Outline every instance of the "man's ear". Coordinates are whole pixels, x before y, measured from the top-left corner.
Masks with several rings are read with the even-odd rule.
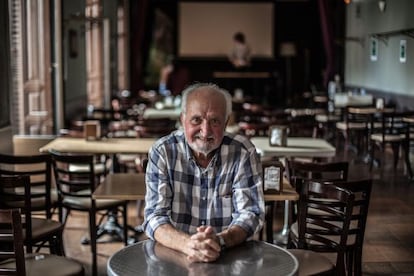
[[[180,116],[180,122],[183,127],[184,125],[184,115],[181,111]]]
[[[230,116],[228,116],[225,122],[225,126],[224,124],[225,128],[227,127],[230,120]]]

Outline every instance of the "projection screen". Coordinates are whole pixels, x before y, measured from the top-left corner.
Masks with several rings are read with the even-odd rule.
[[[178,34],[178,56],[183,57],[216,57],[227,56],[232,47],[232,38],[234,33],[240,31],[245,34],[247,42],[251,47],[253,57],[258,57],[273,58],[273,37],[274,23],[273,16],[274,12],[272,3],[262,2],[257,3],[235,2],[216,2],[212,3],[204,2],[180,2],[179,7]]]

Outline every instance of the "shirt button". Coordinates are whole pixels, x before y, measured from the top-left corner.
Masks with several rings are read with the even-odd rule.
[[[206,199],[206,197],[202,197],[202,200],[205,201]]]
[[[201,226],[202,224],[204,226],[206,223],[203,219],[201,222]]]

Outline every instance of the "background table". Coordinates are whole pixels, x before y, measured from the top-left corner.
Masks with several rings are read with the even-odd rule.
[[[252,137],[251,140],[255,146],[258,152],[263,156],[288,158],[289,157],[309,157],[316,158],[331,157],[335,156],[336,152],[336,148],[334,147],[324,139],[307,137],[287,137],[287,146],[270,146],[269,137]]]
[[[168,108],[162,109],[150,108],[146,108],[144,112],[143,117],[145,119],[167,118],[169,118],[173,120],[178,120],[180,116],[181,112],[181,109],[179,108]]]
[[[40,148],[40,152],[46,153],[52,149],[56,151],[70,153],[104,154],[132,153],[143,154],[147,154],[150,148],[156,140],[155,138],[105,138],[98,140],[86,140],[85,138],[59,137],[44,146]]]
[[[356,94],[340,93],[336,93],[334,97],[335,108],[336,107],[357,106],[372,105],[374,101],[374,99],[373,95],[369,94],[362,95]]]
[[[115,173],[107,175],[107,176],[102,184],[94,191],[93,196],[96,199],[110,199],[133,200],[145,200],[146,187],[145,182],[145,173]],[[284,179],[282,192],[275,194],[265,194],[264,198],[266,202],[285,201],[296,201],[299,197],[298,193],[291,186],[287,179]],[[273,226],[273,204],[272,207],[266,209],[266,240],[269,242],[273,242],[272,228]],[[138,225],[135,229],[142,230]]]
[[[181,253],[165,247],[151,240],[146,240],[141,242],[125,247],[110,257],[107,264],[107,273],[112,276],[119,275],[126,276],[131,275],[135,276],[142,275],[166,275],[170,276],[179,275],[197,275],[201,276],[208,275],[243,275],[250,276],[254,275],[258,276],[262,275],[266,276],[273,275],[297,275],[299,265],[297,259],[285,249],[265,242],[255,241],[246,242],[236,247],[224,250],[217,261],[210,263],[193,263],[189,265],[186,261],[186,256]]]
[[[110,199],[133,200],[144,200],[146,191],[145,180],[145,173],[114,173],[107,175],[102,184],[97,187],[93,194],[94,199]],[[298,195],[286,178],[284,179],[282,192],[277,194],[265,194],[264,197],[265,201],[298,200]]]

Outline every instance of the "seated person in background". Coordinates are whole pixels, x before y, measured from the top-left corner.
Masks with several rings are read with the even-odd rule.
[[[150,149],[146,175],[145,220],[143,226],[146,233],[149,237],[167,247],[183,252],[191,262],[211,262],[218,258],[222,248],[235,246],[250,238],[261,229],[264,219],[264,200],[262,184],[262,169],[259,157],[253,144],[244,136],[225,133],[225,128],[232,110],[232,100],[230,94],[216,85],[199,83],[191,86],[183,91],[181,108],[182,112],[180,119],[184,130],[178,130],[158,140]]]
[[[170,95],[175,96],[179,95],[189,83],[190,81],[190,75],[188,69],[178,63],[177,59],[173,59],[173,60],[162,67],[160,72],[159,91],[161,95],[168,96]]]
[[[234,46],[229,56],[230,61],[236,69],[239,68],[244,68],[250,66],[251,52],[250,48],[246,41],[245,36],[242,32],[238,32],[234,34],[233,39]]]

